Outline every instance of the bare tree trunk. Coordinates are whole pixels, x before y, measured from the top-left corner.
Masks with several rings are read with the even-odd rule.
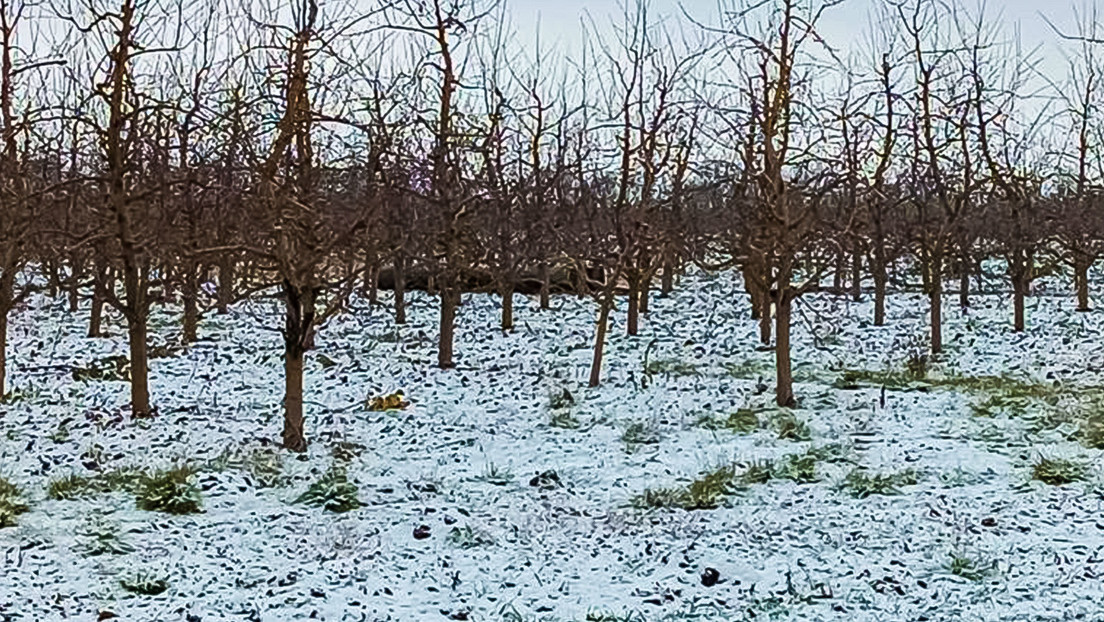
[[[147,313],[128,313],[128,328],[130,360],[131,408],[133,418],[139,418],[151,416],[150,398],[148,380]]]
[[[539,296],[541,310],[546,310],[550,308],[550,271],[547,262],[541,261],[539,268],[539,277],[541,281]]]
[[[759,337],[762,345],[770,345],[772,332],[772,297],[771,292],[760,284],[762,280],[761,275],[755,273],[758,268],[750,264],[745,264],[742,269],[744,278],[745,290],[750,294],[752,311],[752,318],[759,320]]]
[[[793,390],[793,382],[790,343],[792,300],[787,287],[781,285],[778,297],[775,314],[776,322],[776,344],[775,348],[776,368],[776,402],[779,407],[793,407],[796,403]]]
[[[80,294],[79,290],[81,277],[83,272],[81,262],[75,253],[70,257],[71,273],[71,277],[67,285],[69,308],[70,313],[75,313],[79,308],[79,302]]]
[[[635,278],[630,278],[628,282],[627,326],[626,333],[630,336],[635,336],[638,334],[639,322],[639,281]]]
[[[585,267],[580,266],[575,269],[576,283],[576,288],[577,296],[580,300],[590,293],[590,286],[587,273]]]
[[[7,394],[6,383],[6,354],[9,314],[13,305],[14,295],[14,276],[9,274],[10,270],[5,267],[5,272],[0,275],[0,402],[3,402]]]
[[[102,321],[104,302],[103,297],[97,292],[93,292],[91,300],[91,306],[89,318],[89,324],[88,337],[93,338],[98,338],[103,336],[102,325]]]
[[[668,256],[667,256],[662,267],[661,280],[661,297],[667,297],[672,293],[674,285],[674,268],[675,260]]]
[[[440,294],[440,312],[438,358],[438,366],[442,369],[450,369],[456,367],[453,360],[455,321],[455,317],[460,295],[454,278],[442,279]]]
[[[871,270],[874,283],[875,294],[874,317],[874,326],[884,326],[886,319],[886,299],[888,278],[888,274],[885,262],[879,258],[871,256]]]
[[[379,261],[373,258],[368,264],[365,269],[365,274],[364,293],[370,306],[375,306],[379,304],[378,299],[380,266]]]
[[[104,291],[114,287],[114,279],[110,269],[102,265],[95,268],[93,276],[93,288],[90,309],[88,337],[93,338],[103,337],[102,324],[103,312],[105,301]]]
[[[649,314],[650,300],[650,294],[652,277],[650,275],[644,277],[639,293],[639,312],[644,315]]]
[[[151,415],[148,379],[148,360],[147,339],[149,310],[146,286],[148,274],[143,274],[144,269],[139,267],[135,258],[131,256],[124,261],[123,279],[126,299],[124,304],[125,314],[128,325],[130,360],[131,408],[133,417],[138,418],[147,417]]]
[[[852,298],[853,302],[860,302],[862,298],[862,276],[863,258],[862,241],[856,238],[852,251],[852,272],[851,276]]]
[[[312,332],[314,327],[315,311],[315,292],[308,287],[295,286],[285,279],[283,286],[285,298],[285,351],[284,356],[285,368],[284,423],[282,435],[283,447],[296,452],[306,452],[307,446],[304,429],[303,384],[304,355],[313,340]]]
[[[964,309],[970,306],[970,261],[965,251],[960,260],[959,306]]]
[[[514,329],[514,279],[511,275],[503,285],[500,290],[502,301],[501,330],[508,331]]]
[[[59,271],[60,269],[57,260],[50,258],[45,261],[43,265],[47,276],[48,292],[48,296],[52,299],[56,298],[61,287],[61,281]]]
[[[220,258],[218,269],[217,302],[217,312],[220,314],[227,314],[229,306],[234,297],[234,289],[236,277],[235,259],[231,254],[227,253]]]
[[[157,274],[162,283],[162,300],[167,303],[174,303],[176,298],[176,284],[178,280],[174,266],[168,263],[163,263],[157,269]]]
[[[394,292],[395,318],[395,325],[406,325],[405,290],[405,256],[401,253],[397,253],[393,260]]]
[[[1074,261],[1074,279],[1076,288],[1077,302],[1077,312],[1087,312],[1091,311],[1089,297],[1089,280],[1088,273],[1091,262],[1080,258]]]
[[[759,315],[759,333],[760,343],[765,346],[770,345],[772,337],[772,309],[773,305],[771,296],[768,294],[760,294],[759,299],[760,306]]]
[[[1013,331],[1018,333],[1025,331],[1025,299],[1027,286],[1023,278],[1014,278],[1013,283],[1014,307],[1014,324]]]
[[[932,293],[932,287],[933,281],[931,272],[932,268],[933,260],[931,252],[922,246],[920,253],[921,264],[922,292],[930,297]]]
[[[937,242],[928,257],[928,269],[923,271],[927,275],[930,283],[929,288],[931,335],[931,348],[932,354],[939,354],[943,351],[942,338],[942,302],[943,286],[942,271],[943,255],[941,242]]]
[[[592,364],[590,372],[589,387],[596,387],[600,385],[603,356],[611,304],[608,297],[604,297],[600,303],[600,307],[596,330],[595,342],[594,346]]]
[[[196,342],[199,317],[198,297],[199,291],[199,273],[198,266],[193,262],[189,261],[184,267],[184,276],[182,285],[183,307],[182,338],[183,343],[188,344]]]
[[[1033,256],[1029,249],[1025,248],[1017,243],[1008,257],[1009,275],[1011,279],[1013,288],[1014,323],[1013,332],[1023,332],[1026,327],[1025,299],[1029,291],[1032,278]]]
[[[846,270],[846,256],[841,247],[836,254],[835,267],[833,277],[833,293],[836,294],[843,292],[843,286]]]
[[[285,353],[285,374],[284,425],[282,436],[283,446],[289,450],[301,453],[306,451],[307,445],[304,432],[303,390],[303,375],[304,361],[303,352],[289,348]]]
[[[0,300],[0,404],[4,401],[7,395],[6,382],[6,354],[8,327],[8,316],[9,310],[6,302]]]

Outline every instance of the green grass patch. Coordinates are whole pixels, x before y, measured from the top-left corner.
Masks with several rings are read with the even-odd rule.
[[[748,464],[740,475],[739,481],[745,485],[765,484],[774,478],[774,463],[768,460],[765,461],[758,461]]]
[[[83,367],[73,368],[72,377],[74,381],[130,381],[130,367],[129,358],[125,355],[114,355],[95,360]]]
[[[14,387],[6,394],[0,397],[0,404],[5,404],[12,405],[32,400],[37,398],[42,394],[34,385],[29,385],[24,387]]]
[[[701,427],[710,430],[726,430],[736,434],[743,435],[752,433],[759,429],[761,423],[757,411],[750,409],[742,408],[726,417],[703,416],[697,424]]]
[[[1032,467],[1032,479],[1054,486],[1061,486],[1085,480],[1088,475],[1088,467],[1085,463],[1073,460],[1041,457]]]
[[[170,584],[168,577],[162,574],[147,570],[140,570],[127,575],[120,579],[119,583],[124,590],[135,594],[147,596],[153,596],[161,594],[168,590]]]
[[[736,480],[734,467],[726,466],[705,473],[697,479],[690,483],[687,489],[686,509],[714,509],[735,492],[734,484]]]
[[[994,569],[991,563],[987,565],[980,561],[963,554],[957,553],[952,555],[947,565],[947,570],[952,574],[974,582],[979,582],[991,575]]]
[[[549,426],[555,428],[567,430],[572,430],[579,429],[581,425],[580,421],[574,416],[570,410],[561,409],[552,412],[549,419]]]
[[[842,488],[848,491],[853,497],[861,499],[874,495],[880,495],[887,496],[900,494],[903,486],[916,485],[919,481],[919,473],[913,469],[907,469],[894,473],[873,473],[860,468],[850,472],[843,481]]]
[[[140,469],[129,467],[124,467],[106,472],[94,478],[95,482],[102,486],[102,492],[119,492],[135,493],[140,489],[146,473]]]
[[[817,460],[816,455],[806,454],[791,454],[776,462],[772,475],[776,479],[790,480],[800,484],[819,482],[816,466]]]
[[[750,380],[754,380],[770,373],[772,369],[770,365],[751,360],[726,363],[724,367],[729,376],[736,379]]]
[[[899,370],[890,370],[878,371],[872,370],[850,369],[842,372],[833,383],[834,388],[845,390],[856,390],[866,387],[884,387],[898,390],[912,388],[919,380]]]
[[[817,461],[831,464],[835,464],[853,462],[851,455],[853,450],[850,446],[840,443],[830,443],[810,448],[806,453],[815,457]]]
[[[1095,449],[1104,449],[1104,413],[1094,412],[1082,421],[1078,433],[1078,438],[1082,445],[1088,448]]]
[[[1058,389],[1050,384],[1003,375],[982,375],[978,376],[962,375],[931,376],[927,375],[920,377],[906,370],[845,370],[837,379],[835,387],[845,389],[856,389],[864,387],[884,387],[895,390],[938,389],[975,393],[985,393],[998,396],[1007,401],[1029,398],[1042,399],[1050,398],[1056,395]]]
[[[817,450],[812,449],[803,453],[786,455],[776,460],[765,460],[748,463],[739,475],[737,480],[741,486],[748,486],[767,483],[773,480],[788,480],[800,484],[814,483],[820,480],[817,465],[822,460]],[[832,452],[833,456],[837,450],[833,448]]]
[[[68,474],[51,479],[48,484],[46,493],[48,498],[58,500],[71,500],[84,497],[99,491],[98,483],[95,479],[73,474]]]
[[[149,475],[140,469],[127,467],[104,472],[93,476],[86,476],[71,474],[60,475],[51,479],[47,485],[46,494],[48,498],[58,500],[70,500],[87,497],[94,494],[116,492],[124,492],[135,494],[141,489],[144,479]]]
[[[134,552],[135,548],[123,539],[122,535],[124,531],[121,526],[102,517],[94,516],[78,531],[80,536],[79,545],[81,552],[88,556],[115,555],[124,555]]]
[[[23,493],[21,489],[6,478],[0,477],[0,528],[13,527],[17,524],[17,517],[29,511],[29,506],[25,501]]]
[[[642,614],[638,612],[632,612],[618,613],[606,611],[595,610],[588,612],[584,618],[585,622],[647,622],[647,618]]]
[[[660,509],[681,508],[685,509],[685,504],[686,490],[682,487],[663,487],[661,488],[648,488],[642,493],[633,497],[630,503],[634,507],[640,509]]]
[[[497,466],[494,462],[490,462],[486,466],[481,474],[473,478],[475,481],[479,481],[498,486],[506,486],[514,480],[514,475],[509,469]]]
[[[728,417],[724,421],[724,428],[738,434],[749,434],[755,431],[759,428],[760,424],[759,418],[756,412],[750,409],[739,409]]]
[[[716,509],[739,490],[736,468],[729,466],[723,466],[706,472],[685,486],[649,489],[633,498],[631,504],[639,509],[673,508],[688,510],[705,510]]]
[[[983,400],[971,403],[971,410],[975,417],[991,418],[1001,415],[1020,417],[1024,416],[1033,405],[1037,403],[1035,399],[1023,396],[1010,396],[1002,394],[990,394]]]
[[[319,507],[331,512],[340,513],[358,509],[361,505],[358,496],[359,490],[355,483],[349,481],[345,469],[334,466],[308,487],[308,489],[294,501],[314,507]]]
[[[812,438],[811,430],[805,422],[799,419],[793,414],[785,411],[774,418],[773,424],[780,440],[787,440],[799,442],[808,441]]]
[[[173,468],[155,471],[143,475],[135,492],[136,504],[139,509],[146,511],[155,511],[178,515],[197,513],[202,512],[200,491],[193,482],[195,471],[186,464]]]
[[[661,440],[661,436],[658,429],[654,425],[644,422],[634,422],[627,425],[622,434],[621,439],[625,446],[627,451],[631,452],[645,445],[657,445]]]
[[[691,376],[699,374],[698,368],[695,364],[679,359],[656,359],[648,362],[645,366],[645,373],[650,376],[662,375],[671,376]]]

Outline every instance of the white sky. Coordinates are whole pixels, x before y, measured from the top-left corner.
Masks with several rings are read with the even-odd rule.
[[[1069,33],[1075,32],[1075,5],[1083,14],[1090,13],[1093,3],[1098,5],[1104,19],[1104,0],[986,0],[985,11],[994,19],[999,19],[1005,26],[1003,30],[1010,36],[1018,27],[1024,48],[1029,49],[1042,45],[1038,53],[1043,65],[1054,72],[1064,72],[1065,61],[1058,47],[1059,39],[1045,21],[1044,16]],[[554,44],[563,52],[574,53],[581,41],[580,18],[588,11],[600,27],[608,25],[610,16],[621,14],[622,0],[506,0],[521,43],[533,41],[539,22],[542,40],[547,45]],[[845,54],[859,46],[874,6],[886,0],[845,0],[844,4],[826,12],[820,26],[821,33],[828,42]],[[702,21],[712,21],[717,12],[717,0],[651,0],[653,15],[667,14],[682,20],[680,7]],[[975,11],[978,0],[956,0],[962,6]]]

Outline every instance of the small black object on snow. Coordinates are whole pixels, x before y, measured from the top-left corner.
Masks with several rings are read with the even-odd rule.
[[[768,390],[768,386],[765,382],[762,376],[760,376],[757,381],[756,386],[756,395],[760,395],[764,393]]]
[[[561,394],[559,399],[560,403],[566,406],[574,405],[575,401],[573,397],[567,388],[564,388]]]
[[[563,487],[561,481],[555,470],[549,470],[537,474],[529,481],[529,486],[547,490]]]
[[[414,529],[413,533],[413,537],[418,540],[429,538],[431,534],[429,526],[425,525],[420,525]]]
[[[719,571],[711,567],[707,567],[701,574],[701,584],[706,587],[711,587],[716,585],[720,580],[720,576]]]

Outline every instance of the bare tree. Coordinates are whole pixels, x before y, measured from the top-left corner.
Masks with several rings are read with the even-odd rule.
[[[335,268],[337,250],[353,248],[366,220],[365,211],[340,202],[337,180],[342,174],[318,168],[315,128],[320,119],[334,119],[316,108],[316,101],[324,91],[311,79],[311,63],[319,55],[331,52],[333,39],[348,28],[348,24],[369,19],[373,14],[359,15],[343,20],[336,15],[328,26],[323,24],[315,0],[302,0],[291,7],[291,28],[268,28],[276,33],[288,33],[284,43],[273,46],[284,54],[283,90],[274,105],[281,118],[273,129],[269,150],[256,169],[255,204],[269,234],[263,247],[251,249],[266,270],[276,275],[284,305],[284,365],[285,369],[283,446],[293,451],[306,451],[307,443],[304,427],[303,392],[304,354],[313,347],[316,327],[341,309],[353,285],[355,273],[340,274]]]
[[[164,282],[153,267],[157,236],[163,229],[163,205],[157,195],[165,190],[164,179],[153,181],[151,172],[158,165],[149,159],[165,142],[158,139],[159,118],[165,104],[141,88],[152,80],[143,80],[136,66],[141,57],[178,51],[181,44],[180,32],[168,29],[169,40],[144,43],[139,39],[144,25],[152,34],[169,19],[165,13],[139,13],[139,8],[149,8],[133,0],[123,0],[117,11],[88,5],[79,19],[76,11],[65,17],[78,31],[85,33],[92,62],[98,68],[86,106],[98,105],[101,114],[80,114],[77,119],[89,126],[98,143],[102,171],[96,178],[103,205],[98,228],[106,233],[89,235],[111,265],[117,268],[123,287],[122,297],[117,296],[108,279],[93,279],[97,294],[123,314],[128,326],[132,416],[139,417],[151,416],[147,338],[149,314],[152,302],[151,289],[155,281]],[[91,14],[87,27],[79,20]],[[151,65],[152,74],[157,75],[157,66]],[[105,51],[96,47],[110,45]]]
[[[995,48],[985,39],[987,29],[980,14],[965,30],[974,38],[969,48],[970,60],[969,71],[973,87],[972,104],[974,111],[979,151],[988,172],[999,214],[998,239],[1004,252],[1013,289],[1014,332],[1024,332],[1026,322],[1025,299],[1036,274],[1035,261],[1039,248],[1048,237],[1040,205],[1042,180],[1030,164],[1029,153],[1038,143],[1037,129],[1046,112],[1045,106],[1035,117],[1036,123],[1028,123],[1022,132],[1013,133],[1011,126],[1018,112],[1018,103],[1026,99],[1025,80],[1033,61],[1023,54],[1014,40],[1009,47]],[[989,49],[993,49],[1005,60],[988,65],[983,55]]]
[[[32,282],[20,279],[28,263],[34,256],[32,248],[42,232],[40,216],[43,203],[41,184],[46,181],[37,174],[36,163],[30,160],[29,143],[20,149],[19,138],[29,136],[32,131],[31,125],[40,112],[29,106],[21,112],[16,107],[21,94],[16,91],[20,79],[28,72],[61,61],[55,60],[37,60],[24,56],[23,48],[17,42],[17,32],[29,6],[21,0],[0,0],[0,402],[6,398],[8,321],[10,312],[33,291]]]
[[[1054,215],[1055,228],[1063,249],[1063,259],[1073,270],[1077,307],[1078,312],[1090,312],[1090,293],[1089,270],[1104,250],[1104,217],[1098,204],[1104,171],[1100,168],[1102,143],[1099,125],[1099,108],[1101,104],[1101,62],[1097,52],[1100,38],[1098,13],[1095,5],[1078,15],[1077,32],[1068,35],[1055,27],[1055,31],[1062,40],[1071,42],[1077,49],[1068,56],[1069,84],[1060,84],[1050,80],[1051,89],[1065,106],[1064,116],[1068,117],[1072,140],[1062,141],[1075,147],[1072,156],[1064,149],[1057,150],[1057,177],[1061,193],[1055,205],[1061,212]]]
[[[915,84],[915,100],[909,124],[911,151],[908,191],[917,215],[925,285],[930,304],[931,350],[934,355],[943,350],[942,327],[943,276],[950,235],[969,206],[971,197],[980,182],[975,178],[970,146],[967,139],[972,111],[968,103],[968,95],[956,81],[963,73],[953,73],[955,61],[963,48],[954,46],[938,28],[955,17],[946,15],[943,5],[932,0],[902,0],[896,4],[899,18],[910,44]],[[959,171],[962,177],[961,183],[954,179],[951,171]],[[960,147],[954,160],[956,147]]]
[[[458,90],[461,85],[457,46],[466,34],[473,34],[480,21],[492,14],[497,3],[493,0],[462,0],[451,2],[440,0],[404,0],[392,6],[389,28],[429,38],[432,42],[433,67],[438,71],[436,109],[430,122],[432,147],[429,154],[427,188],[412,187],[433,209],[434,284],[440,300],[438,347],[438,367],[454,368],[454,347],[456,314],[461,301],[463,273],[480,263],[480,252],[472,247],[476,239],[470,227],[477,203],[464,177],[463,135],[457,125]]]
[[[818,237],[820,203],[834,186],[831,167],[819,166],[811,150],[818,141],[798,135],[803,123],[813,124],[813,118],[802,119],[813,108],[798,98],[809,85],[809,73],[802,71],[802,63],[813,62],[802,56],[805,46],[819,42],[816,26],[822,14],[840,2],[804,2],[800,0],[782,0],[777,6],[765,7],[760,3],[739,3],[726,5],[727,20],[720,30],[728,42],[754,63],[754,73],[749,73],[746,94],[750,110],[744,165],[751,181],[746,207],[752,234],[748,241],[753,256],[759,257],[760,267],[744,274],[757,282],[753,287],[760,292],[768,292],[775,311],[776,402],[783,407],[795,404],[791,355],[792,308],[796,299],[819,286],[820,270],[806,260],[803,272],[800,257],[812,249],[811,243]],[[767,13],[761,25],[754,23],[759,11]]]

